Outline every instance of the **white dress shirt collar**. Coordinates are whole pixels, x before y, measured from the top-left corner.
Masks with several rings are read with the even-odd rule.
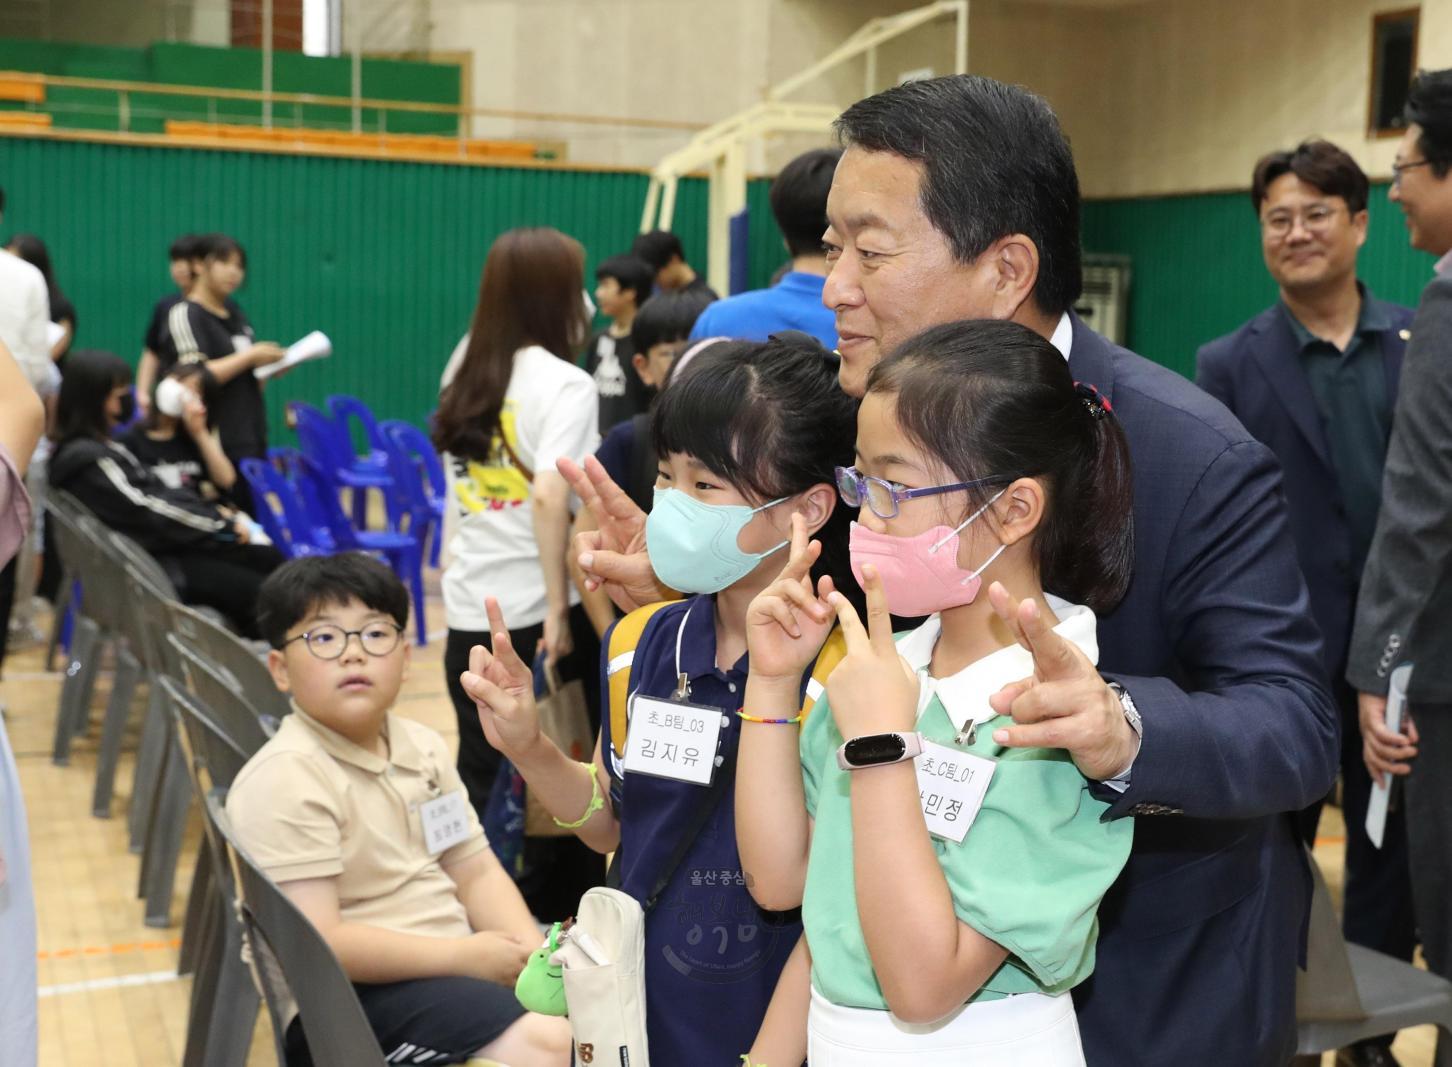
[[[1050,338],[1050,342],[1063,356],[1067,360],[1070,356],[1073,331],[1071,318],[1068,312],[1064,312]]]
[[[1435,273],[1440,276],[1445,276],[1452,275],[1452,251],[1450,251],[1437,260],[1434,266]]]

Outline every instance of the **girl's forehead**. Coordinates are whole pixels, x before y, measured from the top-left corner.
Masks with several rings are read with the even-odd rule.
[[[890,394],[868,393],[859,408],[856,455],[859,462],[874,467],[907,467],[929,474],[936,474],[943,466],[940,460],[925,451],[901,429],[896,417],[895,397]]]

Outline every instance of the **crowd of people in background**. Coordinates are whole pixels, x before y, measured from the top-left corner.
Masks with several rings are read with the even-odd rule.
[[[522,1008],[510,990],[548,925],[607,880],[641,905],[649,1052],[658,1064],[814,1065],[1287,1064],[1296,1051],[1296,985],[1313,889],[1308,851],[1337,776],[1346,824],[1345,939],[1452,973],[1451,669],[1442,634],[1452,597],[1452,70],[1417,77],[1390,185],[1416,247],[1442,256],[1417,311],[1379,300],[1356,276],[1371,183],[1346,150],[1315,138],[1259,159],[1249,192],[1277,302],[1199,352],[1193,383],[1100,336],[1074,311],[1082,289],[1078,180],[1067,141],[1047,103],[1026,90],[972,75],[911,82],[857,102],[836,120],[839,147],[806,152],[781,169],[769,197],[787,259],[770,288],[719,298],[664,230],[596,258],[593,299],[606,324],[592,334],[584,246],[552,227],[512,228],[489,247],[467,331],[444,363],[430,433],[446,472],[443,669],[460,736],[456,758],[437,734],[391,711],[408,666],[408,594],[386,566],[359,554],[290,560],[259,539],[241,462],[268,455],[261,369],[285,353],[257,336],[235,297],[248,269],[243,246],[226,234],[179,237],[169,251],[175,289],[154,306],[136,373],[120,356],[73,346],[78,319],[39,237],[16,235],[0,260],[0,372],[44,401],[50,442],[0,426],[0,499],[36,500],[64,491],[161,561],[185,601],[217,609],[240,634],[267,641],[270,670],[296,710],[239,777],[227,805],[244,845],[318,928],[354,982],[385,1054],[421,1064],[490,1056],[518,1067],[570,1062],[569,1026]],[[594,753],[568,754],[540,724],[536,667],[582,686]],[[525,837],[518,863],[500,864],[483,833],[517,779],[563,834]],[[6,506],[0,549],[24,542],[40,567],[8,562],[1,607],[43,588],[56,560],[38,519]],[[1364,826],[1372,789],[1404,781],[1378,845]],[[1341,1067],[1394,1065],[1390,1034],[1339,1051]],[[1388,677],[1414,662],[1408,722],[1387,725]],[[447,841],[425,842],[419,812],[458,795]],[[0,801],[15,788],[0,729]],[[14,827],[0,825],[0,856],[20,856]],[[301,1023],[287,1044],[306,1063]]]

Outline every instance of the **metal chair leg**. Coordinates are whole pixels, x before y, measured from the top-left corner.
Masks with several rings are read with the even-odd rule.
[[[89,698],[93,685],[96,659],[101,651],[100,628],[94,621],[82,616],[76,616],[71,653],[66,669],[66,677],[61,689],[52,757],[54,763],[63,766],[68,764],[71,739],[84,730]]]
[[[93,817],[109,819],[116,770],[119,763],[124,734],[142,667],[128,647],[118,642],[112,688],[104,715],[93,794]]]
[[[178,975],[200,973],[199,961],[204,961],[214,947],[209,940],[218,930],[216,912],[216,894],[210,858],[206,855],[205,841],[195,866],[184,919],[178,963]]]
[[[191,798],[191,789],[179,745],[173,744],[170,748],[164,769],[155,823],[147,837],[145,854],[149,856],[144,891],[146,925],[155,928],[169,927],[175,877]]]
[[[187,1039],[182,1067],[245,1067],[261,999],[241,955],[242,939],[241,924],[218,890],[212,889],[214,928],[208,939],[208,958],[202,961],[195,978],[188,1022]]]
[[[154,802],[168,738],[167,727],[167,713],[162,700],[161,689],[150,676],[148,702],[134,770],[130,805],[128,811],[129,848],[132,853],[140,853],[143,848],[145,831],[151,808]]]

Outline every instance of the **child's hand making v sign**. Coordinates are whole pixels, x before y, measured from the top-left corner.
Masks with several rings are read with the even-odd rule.
[[[824,576],[814,592],[810,571],[822,550],[819,542],[809,539],[803,515],[793,514],[789,560],[777,579],[751,602],[746,615],[749,674],[745,690],[735,796],[738,846],[751,895],[764,908],[783,911],[801,905],[810,839],[798,750],[803,677],[825,644],[835,620],[827,599],[836,595],[832,580]]]
[[[867,611],[866,628],[849,601],[838,592],[828,598],[846,640],[847,654],[832,673],[826,686],[834,719],[844,740],[877,733],[913,731],[918,717],[919,681],[917,674],[897,650],[887,601],[878,570],[868,563],[862,567]]]
[[[599,784],[609,781],[597,739],[593,762],[577,764],[541,731],[531,669],[514,650],[499,604],[493,597],[485,599],[493,644],[493,653],[479,645],[470,650],[469,670],[460,675],[461,687],[474,702],[487,740],[513,762],[535,796],[560,824],[574,830],[586,845],[604,853],[613,850],[619,843],[619,827],[608,800],[608,791]]]
[[[527,752],[538,743],[541,735],[535,702],[532,670],[520,658],[513,648],[498,601],[491,597],[485,600],[493,641],[493,653],[479,644],[470,650],[469,670],[460,677],[461,686],[477,706],[481,725],[490,744],[512,758]]]
[[[834,620],[828,601],[834,590],[831,577],[823,576],[815,594],[810,572],[821,552],[821,543],[808,538],[805,519],[800,513],[793,513],[789,560],[776,581],[755,597],[747,608],[746,625],[751,681],[782,686],[790,692],[789,705],[796,705],[801,676],[814,661],[831,630]]]

